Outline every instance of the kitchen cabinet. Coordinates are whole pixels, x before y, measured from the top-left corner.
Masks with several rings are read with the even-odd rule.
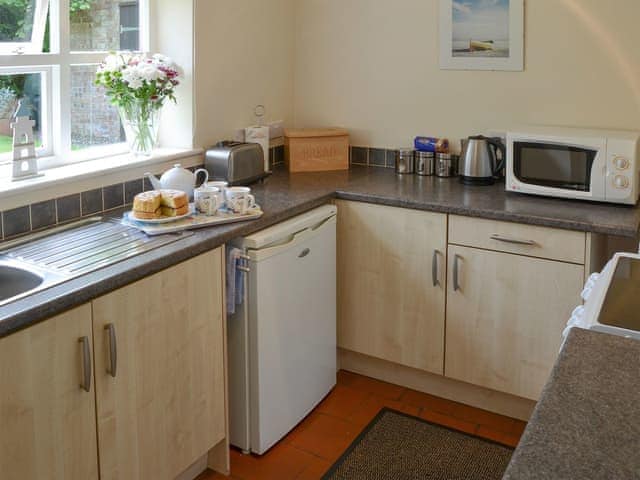
[[[93,377],[91,306],[86,304],[0,340],[0,477],[8,479],[89,480],[98,479],[98,467],[95,422],[95,398]]]
[[[537,400],[555,361],[561,342],[561,335],[573,308],[580,303],[579,294],[583,285],[584,266],[576,264],[457,245],[450,245],[448,249],[448,277],[447,302],[445,376],[518,396]]]
[[[338,260],[338,347],[399,364],[439,374],[443,374],[447,216],[443,214],[339,200],[337,204],[338,210],[337,256]]]
[[[223,250],[218,248],[106,295],[93,301],[93,327],[95,351],[98,438],[101,479],[173,479],[226,437],[224,328],[223,309]]]

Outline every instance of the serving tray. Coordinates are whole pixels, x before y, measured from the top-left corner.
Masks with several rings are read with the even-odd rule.
[[[127,212],[123,216],[122,223],[136,228],[151,236],[213,226],[257,219],[261,217],[263,212],[258,205],[244,214],[238,214],[225,210],[219,210],[217,214],[213,216],[208,216],[196,213],[184,218],[170,223],[158,224],[150,224],[138,221]]]

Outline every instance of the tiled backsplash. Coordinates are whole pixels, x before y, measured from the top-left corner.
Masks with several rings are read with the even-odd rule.
[[[397,150],[368,147],[351,146],[350,157],[350,163],[356,165],[363,165],[379,167],[395,168],[396,160],[396,154]]]
[[[77,220],[83,217],[94,215],[126,206],[133,203],[133,198],[140,192],[154,189],[148,179],[139,178],[122,183],[104,186],[93,190],[86,191],[15,208],[1,212],[0,233],[0,239],[8,239],[34,231]],[[284,146],[270,147],[270,164],[273,166],[284,163]],[[190,167],[192,171],[202,166]]]

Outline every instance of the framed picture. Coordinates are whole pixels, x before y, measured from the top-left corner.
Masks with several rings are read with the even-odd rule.
[[[440,0],[440,69],[471,70],[489,70],[522,71],[524,67],[524,0]]]

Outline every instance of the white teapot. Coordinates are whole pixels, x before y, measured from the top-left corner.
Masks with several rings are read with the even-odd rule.
[[[202,168],[197,170],[193,173],[190,171],[181,167],[181,164],[175,164],[174,167],[163,173],[159,179],[150,173],[146,173],[144,174],[150,181],[154,189],[171,189],[184,191],[188,195],[190,199],[193,199],[194,190],[197,180],[197,175],[202,171],[205,175],[203,183],[205,185],[208,180],[209,175],[207,170]]]

